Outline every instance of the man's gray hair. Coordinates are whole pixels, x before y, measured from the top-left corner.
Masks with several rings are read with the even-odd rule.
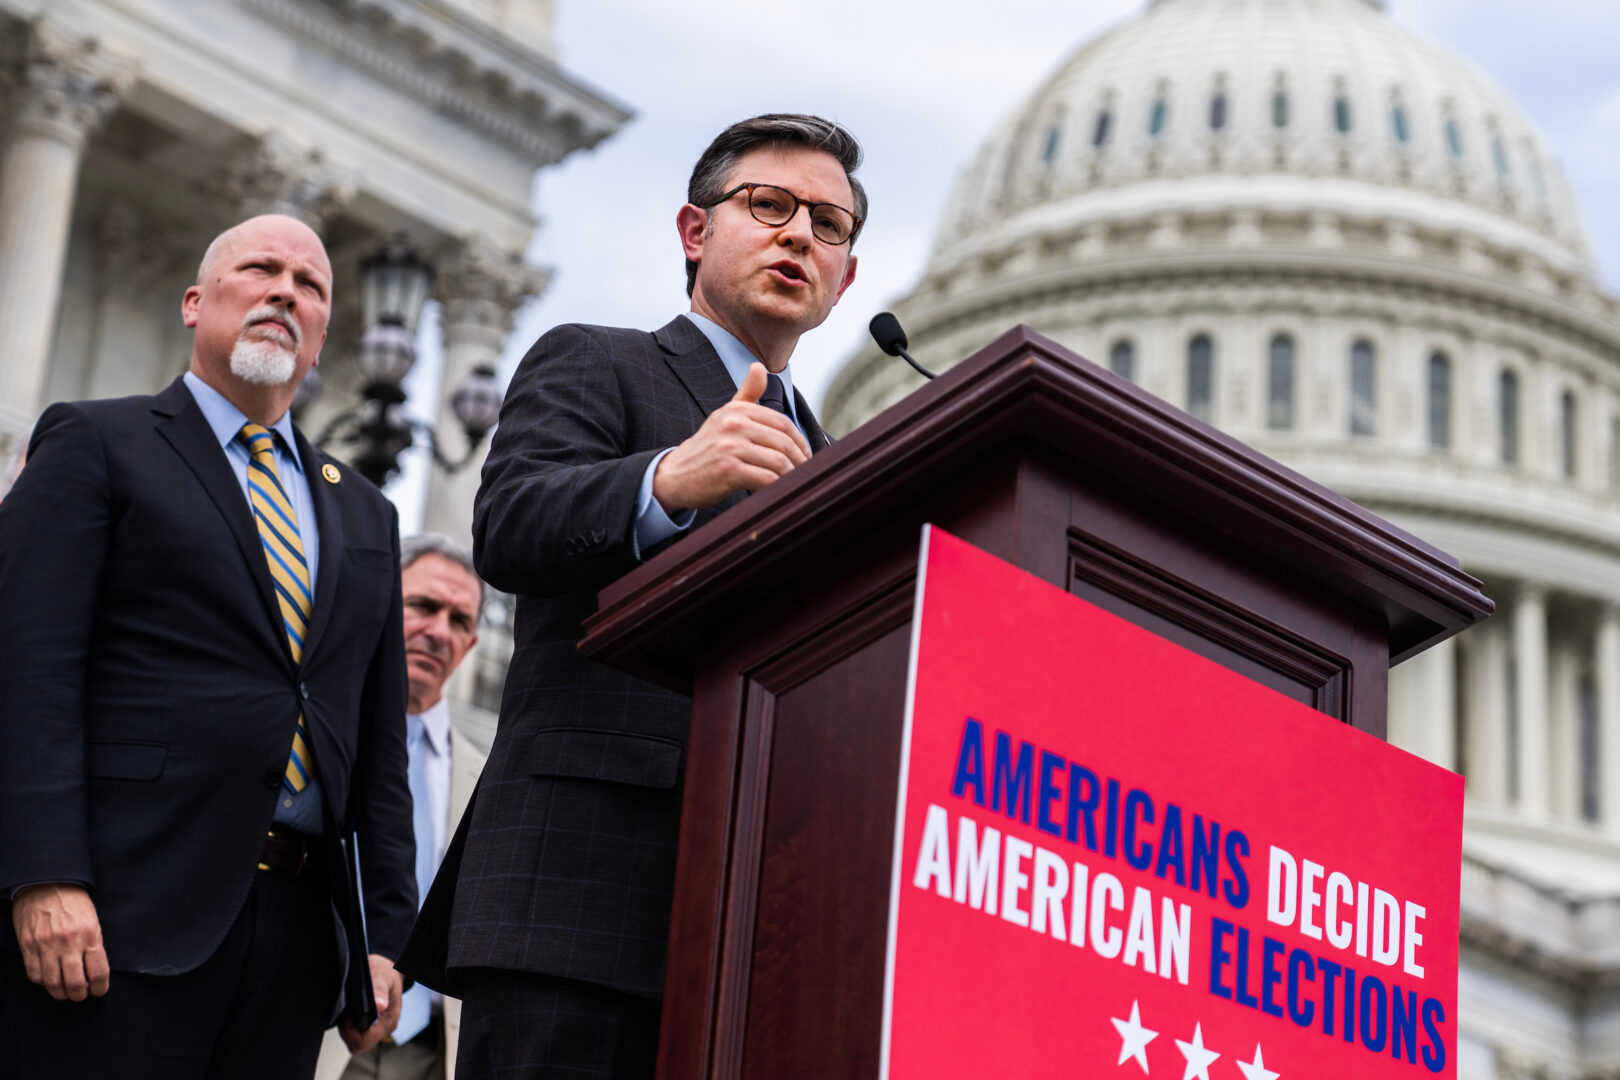
[[[857,226],[847,242],[852,248],[868,212],[867,196],[860,182],[853,174],[862,161],[863,153],[859,143],[850,132],[837,123],[810,114],[765,114],[732,124],[714,139],[699,158],[690,177],[687,198],[688,204],[708,209],[726,192],[724,186],[741,157],[760,147],[800,146],[830,154],[842,165],[852,191]],[[698,263],[686,260],[688,297],[694,292]]]
[[[435,555],[445,558],[466,570],[478,583],[479,592],[478,609],[481,617],[485,596],[485,586],[476,569],[471,550],[440,533],[424,532],[403,539],[401,543],[401,570],[407,569],[423,556]]]

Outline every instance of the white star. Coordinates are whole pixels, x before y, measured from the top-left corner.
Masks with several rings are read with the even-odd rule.
[[[1117,1065],[1122,1065],[1133,1057],[1146,1075],[1149,1070],[1144,1048],[1157,1037],[1157,1032],[1141,1026],[1138,1001],[1133,1001],[1129,1022],[1116,1018],[1110,1018],[1122,1040],[1122,1044]]]
[[[1260,1044],[1256,1044],[1252,1063],[1245,1063],[1240,1060],[1235,1062],[1244,1075],[1245,1080],[1278,1080],[1280,1074],[1265,1067]]]
[[[1186,1066],[1182,1080],[1191,1080],[1195,1076],[1202,1080],[1210,1080],[1208,1068],[1221,1055],[1204,1047],[1201,1034],[1201,1023],[1195,1025],[1195,1032],[1193,1042],[1175,1041],[1186,1061]]]

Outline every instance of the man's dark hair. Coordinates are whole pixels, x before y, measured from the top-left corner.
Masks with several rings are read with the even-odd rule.
[[[831,154],[843,168],[852,190],[855,216],[863,223],[867,213],[867,198],[861,183],[853,174],[860,164],[863,156],[859,143],[845,128],[833,122],[809,114],[765,114],[733,124],[714,139],[697,161],[689,181],[687,202],[706,209],[725,193],[724,186],[741,156],[762,147],[801,146]],[[686,260],[687,294],[691,296],[695,287],[698,263]],[[848,242],[852,247],[862,227],[858,223]]]
[[[423,532],[403,539],[401,543],[401,568],[402,572],[424,556],[435,555],[446,559],[462,568],[478,582],[479,590],[478,606],[481,614],[485,597],[485,585],[478,573],[471,551],[442,533]]]

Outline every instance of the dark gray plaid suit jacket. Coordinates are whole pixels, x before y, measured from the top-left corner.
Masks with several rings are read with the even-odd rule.
[[[516,641],[492,753],[430,893],[400,965],[408,975],[444,992],[456,992],[459,968],[496,968],[570,977],[650,998],[662,993],[690,699],[585,659],[575,649],[600,589],[638,564],[633,540],[638,490],[651,458],[693,434],[708,414],[733,398],[737,389],[710,343],[692,323],[679,316],[655,333],[597,326],[559,325],[531,347],[513,380],[483,473],[474,514],[475,553],[480,574],[496,588],[517,594]],[[828,442],[801,395],[794,404],[814,451]],[[698,514],[694,530],[742,497],[739,493]]]

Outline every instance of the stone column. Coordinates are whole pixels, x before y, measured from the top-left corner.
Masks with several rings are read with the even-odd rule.
[[[1455,727],[1455,638],[1451,638],[1390,670],[1389,691],[1389,742],[1445,768],[1457,769]]]
[[[466,436],[451,407],[451,397],[467,373],[479,365],[497,366],[513,317],[522,301],[543,291],[549,275],[524,265],[520,253],[502,250],[485,241],[474,239],[461,243],[439,261],[435,295],[441,304],[441,325],[444,342],[444,362],[439,405],[434,434],[444,457],[457,461],[467,448]],[[473,504],[487,442],[459,472],[449,475],[435,465],[429,481],[423,520],[423,529],[443,533],[470,546]]]
[[[1549,751],[1549,804],[1554,816],[1577,821],[1580,813],[1579,686],[1579,659],[1568,641],[1559,640],[1549,643],[1547,667],[1548,673],[1547,702],[1547,735]]]
[[[1467,711],[1465,719],[1468,729],[1465,748],[1469,796],[1478,804],[1500,806],[1507,802],[1508,753],[1506,683],[1507,638],[1504,627],[1496,621],[1489,621],[1467,631],[1463,649]]]
[[[1598,738],[1600,759],[1599,770],[1599,802],[1600,818],[1609,833],[1620,838],[1620,605],[1611,602],[1604,604],[1599,615],[1596,638],[1596,665],[1599,725]]]
[[[94,44],[38,24],[29,29],[22,60],[10,74],[12,83],[10,129],[0,161],[0,357],[0,415],[30,423],[38,410],[59,303],[78,175],[86,140],[116,108],[119,93],[128,87],[133,68],[100,52]]]
[[[1526,582],[1519,590],[1512,617],[1513,652],[1516,671],[1515,705],[1518,722],[1518,805],[1528,816],[1545,817],[1550,809],[1549,790],[1548,661],[1546,591],[1544,586]]]

